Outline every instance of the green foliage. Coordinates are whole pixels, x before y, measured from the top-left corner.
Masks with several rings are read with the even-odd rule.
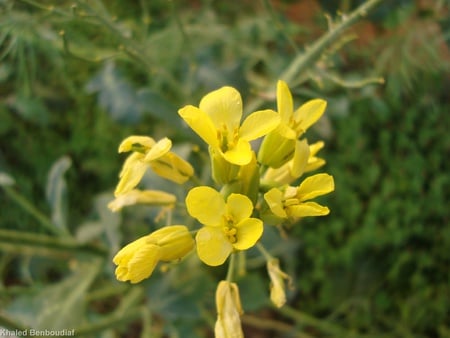
[[[279,7],[257,2],[245,3],[153,1],[62,1],[0,0],[0,286],[0,327],[11,329],[76,329],[77,335],[89,337],[209,337],[215,319],[214,296],[215,280],[226,272],[207,268],[192,256],[175,266],[165,265],[146,282],[131,286],[115,282],[111,257],[125,244],[159,225],[156,211],[137,206],[115,215],[107,209],[123,158],[116,153],[119,142],[128,135],[170,136],[182,154],[190,157],[200,176],[208,174],[208,163],[199,152],[192,152],[189,141],[197,139],[177,119],[177,108],[187,103],[194,104],[208,91],[227,84],[237,87],[251,107],[273,100],[274,82],[296,61],[295,45],[304,32],[325,30],[326,19],[305,25],[287,20],[280,11],[294,2],[285,0]],[[321,155],[327,160],[327,169],[336,179],[336,193],[325,200],[332,212],[329,217],[312,220],[306,219],[289,230],[294,236],[287,240],[274,228],[265,232],[264,245],[285,262],[284,270],[294,278],[294,288],[288,292],[289,306],[275,311],[264,300],[268,291],[263,261],[250,252],[245,266],[256,271],[239,278],[246,315],[243,319],[247,336],[284,337],[449,337],[449,220],[449,100],[448,7],[440,2],[418,9],[411,1],[385,2],[371,22],[376,33],[372,42],[354,49],[350,35],[339,36],[323,49],[306,69],[294,69],[295,99],[301,101],[311,97],[327,97],[327,116],[315,130],[317,138],[326,138],[327,148]],[[176,187],[149,175],[143,184],[177,193]],[[360,86],[379,81],[373,77],[384,76],[387,86]],[[350,7],[351,1],[333,2],[332,9]],[[173,214],[173,220],[182,224],[185,214]],[[254,321],[253,315],[267,318]]]

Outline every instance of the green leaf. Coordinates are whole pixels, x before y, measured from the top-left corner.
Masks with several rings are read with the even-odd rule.
[[[45,287],[38,293],[34,295],[23,295],[17,298],[7,307],[6,312],[27,326],[40,330],[60,330],[74,328],[81,324],[84,316],[86,301],[86,292],[97,274],[100,266],[99,261],[92,261],[90,262],[79,262],[79,269],[70,276],[58,283]]]
[[[109,249],[111,253],[117,252],[120,248],[122,237],[119,227],[121,222],[121,213],[113,213],[107,206],[108,203],[113,200],[114,196],[110,193],[104,193],[97,196],[95,200],[95,210],[99,220],[93,221],[88,221],[83,223],[77,227],[76,238],[79,243],[86,243],[98,238],[103,235],[106,235],[107,243]]]
[[[106,110],[113,120],[128,123],[135,123],[139,121],[140,117],[140,113],[137,102],[136,91],[118,70],[113,62],[106,62],[102,70],[87,83],[86,87],[87,93],[98,93],[98,103],[102,108]]]
[[[52,211],[52,221],[57,227],[67,229],[67,185],[64,176],[65,172],[71,167],[71,159],[64,155],[53,164],[48,174],[46,189],[46,197]]]

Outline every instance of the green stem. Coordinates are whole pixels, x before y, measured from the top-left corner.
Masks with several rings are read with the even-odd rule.
[[[286,70],[281,75],[279,78],[289,83],[299,74],[307,70],[310,65],[315,62],[325,49],[329,46],[348,28],[361,18],[368,15],[366,14],[384,0],[369,0],[360,6],[347,16],[346,15],[342,17],[342,21],[337,25],[329,30],[328,33],[319,38],[305,53],[297,56]]]
[[[288,83],[288,84],[308,70],[311,65],[315,62],[324,51],[327,48],[334,43],[339,36],[348,28],[360,19],[365,16],[378,5],[385,0],[368,0],[349,14],[343,16],[341,21],[333,27],[331,27],[329,31],[316,41],[302,54],[298,54],[283,73],[278,77]],[[265,100],[263,97],[258,97],[247,105],[247,113],[257,110]],[[271,86],[270,92],[276,86]]]
[[[58,227],[52,223],[50,219],[38,209],[30,202],[23,196],[12,188],[8,186],[2,186],[6,194],[23,209],[36,219],[40,224],[44,228],[48,231],[55,235],[62,236],[69,236],[70,234],[63,228]]]
[[[284,323],[283,322],[267,318],[262,319],[261,317],[256,317],[245,313],[242,317],[242,322],[247,325],[253,327],[263,330],[269,331],[270,330],[275,331],[286,334],[286,336],[298,338],[313,338],[313,336],[302,332],[298,332],[297,328],[292,325]]]
[[[257,249],[262,253],[266,260],[266,261],[270,261],[270,260],[274,259],[274,258],[264,246],[259,242],[256,245]]]
[[[99,333],[106,329],[110,329],[115,327],[119,327],[143,317],[147,313],[145,306],[140,306],[140,307],[128,310],[124,313],[116,313],[101,320],[95,322],[75,329],[76,336],[87,336],[92,337],[95,333]]]
[[[61,238],[45,235],[27,232],[8,230],[1,229],[0,232],[0,250],[22,254],[30,253],[34,254],[38,253],[43,255],[55,257],[65,258],[67,254],[72,254],[76,252],[82,252],[99,256],[104,256],[107,254],[107,250],[102,247],[86,244],[78,244],[75,240],[68,238]]]
[[[338,326],[328,322],[324,320],[319,319],[285,305],[285,306],[279,309],[279,312],[286,316],[291,318],[297,323],[301,325],[311,326],[318,329],[323,332],[337,337],[345,337],[349,338],[354,336],[354,335],[342,328]]]
[[[228,269],[226,277],[226,279],[228,282],[232,282],[233,280],[235,267],[236,261],[236,254],[234,253],[232,253],[230,257],[229,266],[228,264]]]

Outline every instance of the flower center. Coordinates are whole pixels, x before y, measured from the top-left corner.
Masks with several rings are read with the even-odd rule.
[[[237,229],[233,227],[231,227],[225,226],[223,229],[224,232],[231,244],[232,243],[236,243],[237,241]]]
[[[289,198],[284,201],[284,207],[288,207],[290,206],[297,205],[299,204],[299,200],[296,198]]]
[[[231,215],[224,215],[224,223],[223,230],[225,234],[230,242],[231,243],[236,243],[237,241],[237,230],[234,226],[235,223]]]
[[[225,152],[229,149],[230,149],[234,148],[237,143],[239,136],[239,128],[234,128],[232,132],[230,132],[225,124],[222,124],[222,125],[221,129],[217,130],[217,137],[219,141],[221,152]]]
[[[301,127],[302,120],[296,121],[293,116],[291,116],[289,122],[290,127],[296,132],[298,138],[299,137],[304,133],[304,131]]]

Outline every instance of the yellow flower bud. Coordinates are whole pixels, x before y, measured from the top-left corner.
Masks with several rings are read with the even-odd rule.
[[[218,316],[215,326],[215,338],[242,338],[244,337],[241,325],[240,315],[243,313],[240,300],[238,287],[236,283],[232,283],[227,281],[220,281],[216,291],[216,304]]]
[[[215,182],[219,184],[226,184],[236,179],[239,172],[239,166],[228,161],[221,155],[219,151],[215,150],[213,147],[209,147],[209,151],[211,160],[212,177]]]
[[[240,167],[237,177],[229,183],[225,184],[221,190],[221,192],[224,197],[228,197],[230,194],[235,193],[245,195],[251,200],[254,205],[256,205],[258,197],[260,180],[259,169],[256,159],[255,155],[253,152],[252,160],[246,165]]]
[[[128,244],[117,253],[112,261],[118,266],[115,271],[116,277],[119,281],[129,281],[132,283],[137,283],[150,276],[159,261],[170,261],[179,259],[183,257],[193,249],[194,245],[194,241],[187,228],[181,225],[175,225],[162,228],[146,236],[144,236]]]
[[[285,284],[284,280],[288,280],[290,283],[291,279],[287,274],[280,270],[279,265],[279,259],[272,259],[267,262],[267,268],[269,276],[271,280],[270,291],[270,298],[274,305],[280,308],[285,304],[286,300],[285,288]]]
[[[258,160],[259,162],[272,168],[278,168],[289,161],[293,157],[295,149],[296,140],[284,137],[279,132],[275,130],[266,135],[263,140],[261,144],[260,148],[258,152]]]
[[[195,243],[187,227],[182,225],[165,226],[149,235],[148,240],[149,243],[153,243],[159,247],[161,252],[160,261],[171,261],[179,259],[183,257],[193,249]]]
[[[299,141],[297,140],[295,144],[295,149],[294,153],[293,158],[279,168],[268,168],[263,178],[263,184],[271,186],[280,186],[285,184],[289,184],[294,181],[304,173],[309,157],[310,153],[308,144],[306,140]]]

